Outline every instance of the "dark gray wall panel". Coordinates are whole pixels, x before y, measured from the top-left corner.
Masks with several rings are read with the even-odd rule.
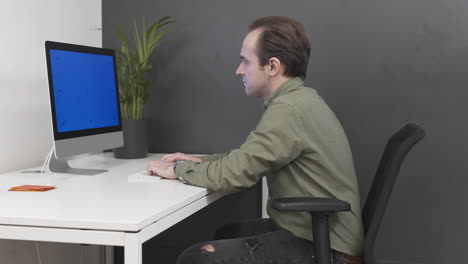
[[[118,44],[110,31],[112,23],[129,24],[132,17],[154,18],[172,14],[178,22],[153,58],[154,64],[152,96],[144,115],[152,121],[150,150],[154,152],[184,151],[189,152],[216,152],[239,146],[255,126],[263,111],[261,100],[245,97],[240,80],[233,74],[239,62],[239,50],[249,22],[255,18],[266,15],[286,15],[302,21],[311,37],[313,47],[306,83],[317,89],[336,113],[347,132],[353,150],[361,191],[361,197],[365,197],[386,141],[391,134],[407,122],[413,121],[425,127],[428,135],[411,153],[403,167],[384,221],[378,242],[378,256],[385,259],[428,264],[455,263],[459,256],[453,252],[461,251],[468,233],[468,212],[465,208],[468,165],[464,160],[468,153],[466,115],[468,111],[465,103],[468,93],[468,30],[467,26],[468,2],[460,0],[446,1],[427,0],[403,1],[346,0],[288,1],[206,1],[141,1],[103,0],[104,45],[115,48]]]

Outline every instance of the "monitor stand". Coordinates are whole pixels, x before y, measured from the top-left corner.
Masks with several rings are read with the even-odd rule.
[[[58,159],[55,157],[55,153],[52,153],[49,164],[49,168],[51,172],[58,173],[72,174],[79,175],[95,175],[101,173],[106,172],[109,170],[95,169],[94,169],[71,168],[68,164],[68,160],[64,159]]]

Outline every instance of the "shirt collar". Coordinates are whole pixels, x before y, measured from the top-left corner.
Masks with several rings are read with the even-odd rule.
[[[299,77],[295,77],[291,79],[290,79],[283,84],[273,92],[271,96],[270,96],[264,100],[264,104],[265,108],[269,108],[268,107],[274,100],[275,99],[280,96],[288,93],[296,89],[304,84],[303,80]]]

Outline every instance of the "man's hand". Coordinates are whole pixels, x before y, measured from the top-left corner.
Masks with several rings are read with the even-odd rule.
[[[176,153],[168,154],[162,157],[161,161],[171,162],[175,162],[181,160],[188,160],[200,163],[203,161],[198,157],[192,156],[182,153],[178,152]]]
[[[159,161],[155,160],[156,161],[149,161],[147,167],[147,173],[150,175],[158,175],[161,177],[169,179],[177,179],[177,177],[175,174],[174,169],[173,171],[174,162],[163,161]]]

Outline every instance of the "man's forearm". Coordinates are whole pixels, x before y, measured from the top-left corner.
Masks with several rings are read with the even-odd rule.
[[[214,161],[224,157],[228,155],[230,151],[228,151],[224,153],[217,153],[204,156],[200,156],[199,158],[201,158],[202,162]]]

